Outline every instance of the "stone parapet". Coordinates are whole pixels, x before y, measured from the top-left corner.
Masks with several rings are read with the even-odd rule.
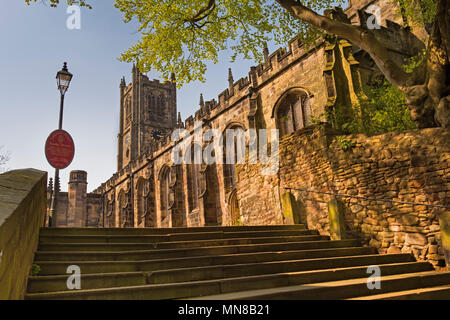
[[[10,171],[0,175],[0,300],[22,299],[26,290],[28,276],[30,272],[35,251],[37,247],[40,227],[42,227],[44,223],[47,201],[46,187],[47,177],[47,173],[33,169],[18,170]]]

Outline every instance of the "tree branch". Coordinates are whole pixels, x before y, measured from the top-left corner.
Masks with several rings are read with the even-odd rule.
[[[202,20],[208,16],[215,8],[216,5],[215,0],[209,0],[207,5],[201,8],[194,16],[190,18],[185,20],[185,22],[189,22],[194,23]]]
[[[388,50],[374,35],[371,31],[360,27],[334,20],[318,14],[310,9],[302,5],[300,1],[292,0],[276,0],[278,3],[295,17],[323,30],[338,36],[344,38],[358,46],[369,54],[386,77],[392,84],[402,90],[413,84],[411,82],[414,76],[409,75],[399,66],[394,62]]]
[[[438,2],[436,16],[430,37],[430,42],[429,46],[427,64],[428,76],[427,87],[430,97],[436,105],[438,104],[446,88],[446,68],[449,63],[447,53],[448,55],[446,38],[448,34],[442,34],[442,31],[446,32],[446,10],[444,0],[439,0]]]
[[[447,54],[450,53],[450,24],[449,20],[450,10],[450,1],[438,0],[437,7],[436,17],[435,22],[439,28],[441,38],[442,46]],[[449,58],[447,55],[447,63],[449,63]]]

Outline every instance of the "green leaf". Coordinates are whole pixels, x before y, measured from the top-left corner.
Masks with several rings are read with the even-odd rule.
[[[295,36],[308,47],[326,33],[321,30],[295,18],[274,0],[154,0],[116,0],[114,6],[122,12],[125,24],[134,21],[139,25],[140,40],[123,53],[120,57],[120,61],[137,63],[141,73],[156,70],[166,81],[172,72],[176,74],[178,87],[194,80],[205,81],[206,63],[217,63],[220,51],[231,50],[231,62],[240,59],[250,59],[259,62],[263,61],[263,49],[267,43],[283,47]],[[397,14],[403,14],[409,24],[417,23],[424,25],[433,21],[436,10],[436,0],[421,0],[418,5],[417,0],[395,0],[403,10]],[[306,6],[318,13],[335,6],[341,6],[347,3],[342,0],[312,0],[307,2]],[[74,4],[92,8],[85,0],[67,0],[67,4]],[[60,0],[49,0],[51,6],[58,6]],[[39,0],[24,0],[28,4]]]

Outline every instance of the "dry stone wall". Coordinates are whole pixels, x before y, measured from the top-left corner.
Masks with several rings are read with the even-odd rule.
[[[346,230],[347,236],[361,238],[365,244],[378,248],[380,253],[410,252],[419,260],[428,260],[435,264],[444,258],[440,230],[439,219],[448,209],[439,206],[450,206],[450,130],[438,128],[416,130],[372,136],[361,135],[338,136],[329,127],[321,126],[304,129],[282,138],[280,145],[280,171],[274,176],[262,176],[258,174],[260,166],[244,165],[238,166],[238,199],[244,224],[263,224],[286,221],[279,200],[290,188],[307,189],[315,192],[291,190],[295,198],[301,222],[325,235],[329,235],[328,203],[334,196],[325,193],[333,193],[366,198],[338,197],[344,203]],[[370,200],[374,198],[406,202],[423,203],[428,205],[416,205]]]

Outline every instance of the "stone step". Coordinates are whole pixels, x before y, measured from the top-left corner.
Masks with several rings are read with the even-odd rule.
[[[202,267],[186,268],[180,268],[169,270],[159,270],[153,271],[150,278],[152,283],[157,284],[175,282],[182,282],[239,277],[279,273],[330,269],[333,268],[344,268],[374,264],[380,265],[383,264],[400,263],[415,262],[412,256],[403,254],[391,255],[387,255],[381,256],[377,254],[373,255],[345,256],[324,257],[318,258],[286,261],[271,261],[263,263],[245,263],[234,265],[223,265]]]
[[[100,228],[42,228],[34,263],[40,266],[40,275],[29,277],[26,299],[166,299],[187,298],[210,299],[375,299],[416,299],[420,297],[441,299],[447,295],[450,283],[450,272],[434,272],[431,263],[417,262],[411,254],[377,254],[375,248],[361,246],[358,240],[352,239],[333,241],[314,230],[307,230],[304,225],[283,226],[210,227],[190,228]],[[69,265],[77,265],[81,270],[81,290],[68,290],[66,282],[70,275],[66,273]],[[371,274],[367,272],[367,267],[376,265],[381,269],[381,290],[368,290],[367,280]]]
[[[54,228],[42,227],[39,234],[45,236],[62,235],[158,235],[180,233],[205,232],[215,232],[257,231],[296,230],[305,230],[306,226],[303,224],[296,224],[294,225],[267,225],[259,226],[261,225],[249,226],[216,226],[194,227],[155,228]]]
[[[187,282],[183,283],[157,284],[118,287],[101,289],[87,289],[54,292],[36,293],[29,293],[24,297],[27,299],[168,299],[200,297],[199,299],[221,296],[237,295],[243,290],[247,290],[243,292],[250,292],[281,289],[295,287],[302,285],[308,287],[315,287],[314,282],[326,280],[333,281],[355,277],[365,277],[367,274],[367,266],[343,268],[328,270],[319,270],[304,272],[297,272],[248,277],[241,277],[226,279]],[[380,265],[382,273],[388,275],[394,274],[395,276],[399,272],[411,272],[422,271],[427,268],[426,263],[416,263]],[[257,290],[249,290],[248,289],[260,288]]]
[[[208,295],[200,297],[192,298],[192,300],[260,300],[305,300],[312,299],[316,300],[333,299],[344,299],[356,297],[376,295],[385,293],[394,292],[446,285],[450,284],[450,272],[443,272],[428,271],[406,274],[401,274],[382,276],[380,280],[380,289],[369,289],[367,285],[368,277],[362,278],[334,281],[298,285],[245,291],[214,295]]]
[[[128,272],[141,271],[160,271],[177,268],[188,268],[192,277],[204,276],[206,271],[210,277],[216,274],[215,278],[222,278],[224,273],[228,276],[240,276],[239,267],[246,263],[247,271],[258,274],[318,269],[365,264],[367,260],[376,265],[377,260],[391,263],[413,261],[413,257],[408,254],[374,255],[370,254],[371,247],[362,255],[351,255],[344,257],[337,257],[328,251],[321,253],[326,257],[319,257],[315,254],[316,258],[304,259],[311,254],[301,252],[241,254],[203,257],[176,258],[140,261],[72,261],[68,262],[54,261],[35,261],[40,267],[40,275],[60,275],[65,274],[69,265],[76,265],[80,267],[82,273],[86,274],[93,273]],[[351,248],[346,251],[341,250],[340,254],[350,253],[359,251]],[[177,270],[176,275],[171,275],[172,278],[181,276],[181,271]],[[362,261],[357,262],[358,258]],[[329,262],[330,266],[326,266]]]
[[[360,243],[353,238],[348,240],[331,241],[329,240],[321,241],[299,242],[276,243],[243,245],[200,247],[194,248],[172,249],[140,250],[116,251],[36,251],[35,260],[42,261],[90,261],[88,260],[105,261],[142,260],[172,258],[195,256],[220,255],[230,254],[278,251],[312,250],[319,249],[350,247],[357,247]]]
[[[363,277],[367,275],[367,266],[361,267],[353,267],[307,271],[268,274],[253,276],[248,276],[217,279],[213,280],[205,278],[205,280],[195,282],[200,286],[213,281],[220,283],[220,293],[234,292],[243,290],[260,289],[281,286],[285,286],[297,284],[303,284],[320,281],[332,281],[346,279]],[[170,283],[172,279],[158,279],[153,272],[129,272],[125,273],[87,274],[82,275],[82,280],[81,284],[83,290],[92,289],[137,286],[142,286],[152,284]],[[69,275],[60,275],[58,276],[34,276],[29,278],[28,287],[28,293],[54,292],[61,291],[68,291],[66,282]],[[400,273],[418,272],[432,270],[433,268],[431,264],[423,262],[405,262],[407,263],[385,264],[380,264],[381,274],[386,275]],[[180,296],[167,297],[172,298],[186,297],[181,289]],[[193,281],[184,278],[184,282]],[[182,283],[182,279],[175,279]]]
[[[382,294],[378,294],[370,296],[366,296],[348,299],[349,300],[450,300],[450,284],[448,285],[439,286],[427,288],[423,288],[393,292],[386,293]]]
[[[286,230],[264,231],[233,231],[227,232],[223,231],[211,232],[200,232],[180,233],[156,235],[50,235],[40,235],[40,244],[57,243],[118,243],[139,242],[152,243],[178,241],[186,241],[218,239],[235,238],[243,238],[262,237],[312,235],[318,235],[317,231],[304,229],[302,230]]]
[[[57,243],[49,241],[49,243],[40,243],[38,249],[40,251],[116,251],[139,250],[143,250],[156,249],[160,250],[171,249],[181,249],[216,246],[233,246],[242,245],[263,244],[278,243],[282,242],[286,243],[293,242],[316,242],[328,240],[329,236],[315,235],[305,235],[303,236],[288,236],[245,238],[217,239],[190,241],[179,241],[152,243],[68,243]]]

